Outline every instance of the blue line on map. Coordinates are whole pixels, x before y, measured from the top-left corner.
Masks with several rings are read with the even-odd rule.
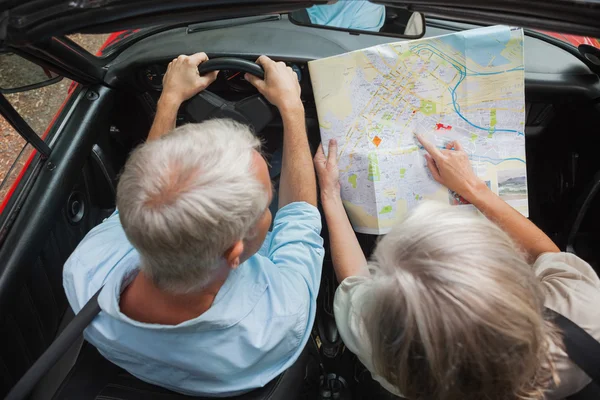
[[[423,50],[427,50],[447,61],[460,73],[460,79],[453,89],[447,89],[451,92],[454,110],[459,117],[467,123],[477,129],[489,132],[491,127],[486,128],[477,125],[468,120],[460,111],[460,106],[457,101],[457,96],[456,91],[461,83],[464,81],[467,76],[482,76],[495,75],[503,73],[524,70],[524,67],[517,67],[503,71],[495,72],[481,73],[472,71],[464,65],[452,58],[441,52],[433,46],[421,44],[410,48],[410,50],[418,54]],[[524,135],[523,131],[504,129],[498,129],[494,128],[492,132],[502,132],[515,133],[518,135]]]
[[[484,159],[488,160],[491,164],[497,165],[505,161],[517,161],[521,162],[525,164],[525,160],[518,158],[514,158],[496,159],[488,157],[482,156],[478,156],[472,157],[470,156],[469,158],[478,160],[480,159]]]

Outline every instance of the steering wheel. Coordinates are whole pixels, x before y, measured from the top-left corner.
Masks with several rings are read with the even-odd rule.
[[[200,122],[212,118],[230,118],[242,123],[250,125],[254,130],[254,132],[260,132],[273,118],[273,109],[267,100],[260,94],[253,95],[236,102],[228,101],[213,93],[207,90],[204,90],[189,100],[185,108],[187,112],[195,122]],[[231,57],[223,57],[209,60],[199,65],[199,73],[203,74],[222,69],[233,70],[249,73],[264,80],[264,71],[261,65],[243,59]]]

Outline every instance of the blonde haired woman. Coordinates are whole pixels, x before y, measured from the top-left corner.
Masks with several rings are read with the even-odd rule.
[[[330,234],[332,260],[340,285],[336,292],[334,306],[336,322],[344,343],[371,372],[374,378],[391,393],[413,399],[467,400],[472,399],[506,400],[511,399],[559,399],[581,390],[592,380],[567,358],[557,327],[543,315],[545,307],[560,313],[582,327],[596,339],[600,339],[600,281],[590,266],[575,255],[563,253],[542,231],[498,197],[473,173],[468,157],[458,142],[451,142],[445,150],[440,150],[422,137],[418,138],[427,152],[425,158],[434,179],[459,194],[480,210],[487,218],[453,207],[432,203],[421,205],[381,240],[374,252],[372,262],[367,263],[342,205],[338,179],[337,144],[331,141],[327,159],[321,147],[314,159],[321,189],[321,198]]]

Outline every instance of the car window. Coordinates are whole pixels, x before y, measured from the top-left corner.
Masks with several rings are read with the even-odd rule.
[[[48,133],[60,111],[75,88],[76,83],[68,79],[64,79],[46,86],[25,90],[31,87],[40,86],[34,84],[57,76],[44,69],[31,63],[18,55],[4,52],[2,56],[6,62],[0,62],[0,74],[4,91],[3,95],[25,122],[31,127],[33,131],[43,139],[48,140]],[[4,211],[34,155],[34,147],[14,129],[8,121],[0,114],[0,221],[4,218]],[[110,34],[94,35],[86,35],[76,34],[69,37],[92,54],[99,54],[109,38]],[[34,86],[28,86],[29,82]]]
[[[4,201],[12,187],[33,151],[33,147],[27,143],[0,114],[0,130],[1,134],[0,141],[0,214],[4,206]]]
[[[48,140],[47,136],[50,128],[75,86],[74,81],[63,79],[55,83],[42,87],[15,93],[2,93],[4,97],[35,133],[43,139]],[[8,199],[13,192],[13,188],[18,182],[20,176],[33,152],[33,146],[15,130],[7,120],[0,114],[0,215],[4,209]],[[3,85],[10,87],[22,87],[21,83],[18,79],[17,74],[10,74],[9,64],[14,65],[14,63],[0,64],[0,73],[3,77]]]
[[[4,94],[5,98],[10,102],[13,107],[40,137],[46,138],[47,130],[57,113],[61,108],[73,87],[73,82],[65,78],[59,82],[48,86],[23,92],[8,94]]]

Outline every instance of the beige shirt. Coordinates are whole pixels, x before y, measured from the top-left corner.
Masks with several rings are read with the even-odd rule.
[[[546,291],[545,306],[563,315],[584,329],[600,342],[600,280],[589,264],[573,254],[561,253],[545,253],[537,259],[533,267]],[[334,303],[334,310],[337,327],[347,348],[357,356],[367,369],[374,371],[371,359],[372,351],[359,310],[360,305],[364,303],[368,296],[367,285],[361,284],[370,278],[356,276],[345,279],[336,291]],[[546,395],[547,400],[561,399],[579,391],[591,382],[590,378],[568,359],[567,355],[555,346],[551,350],[554,356],[561,384]],[[401,395],[398,390],[381,377],[373,373],[373,378],[389,391],[397,395]]]

